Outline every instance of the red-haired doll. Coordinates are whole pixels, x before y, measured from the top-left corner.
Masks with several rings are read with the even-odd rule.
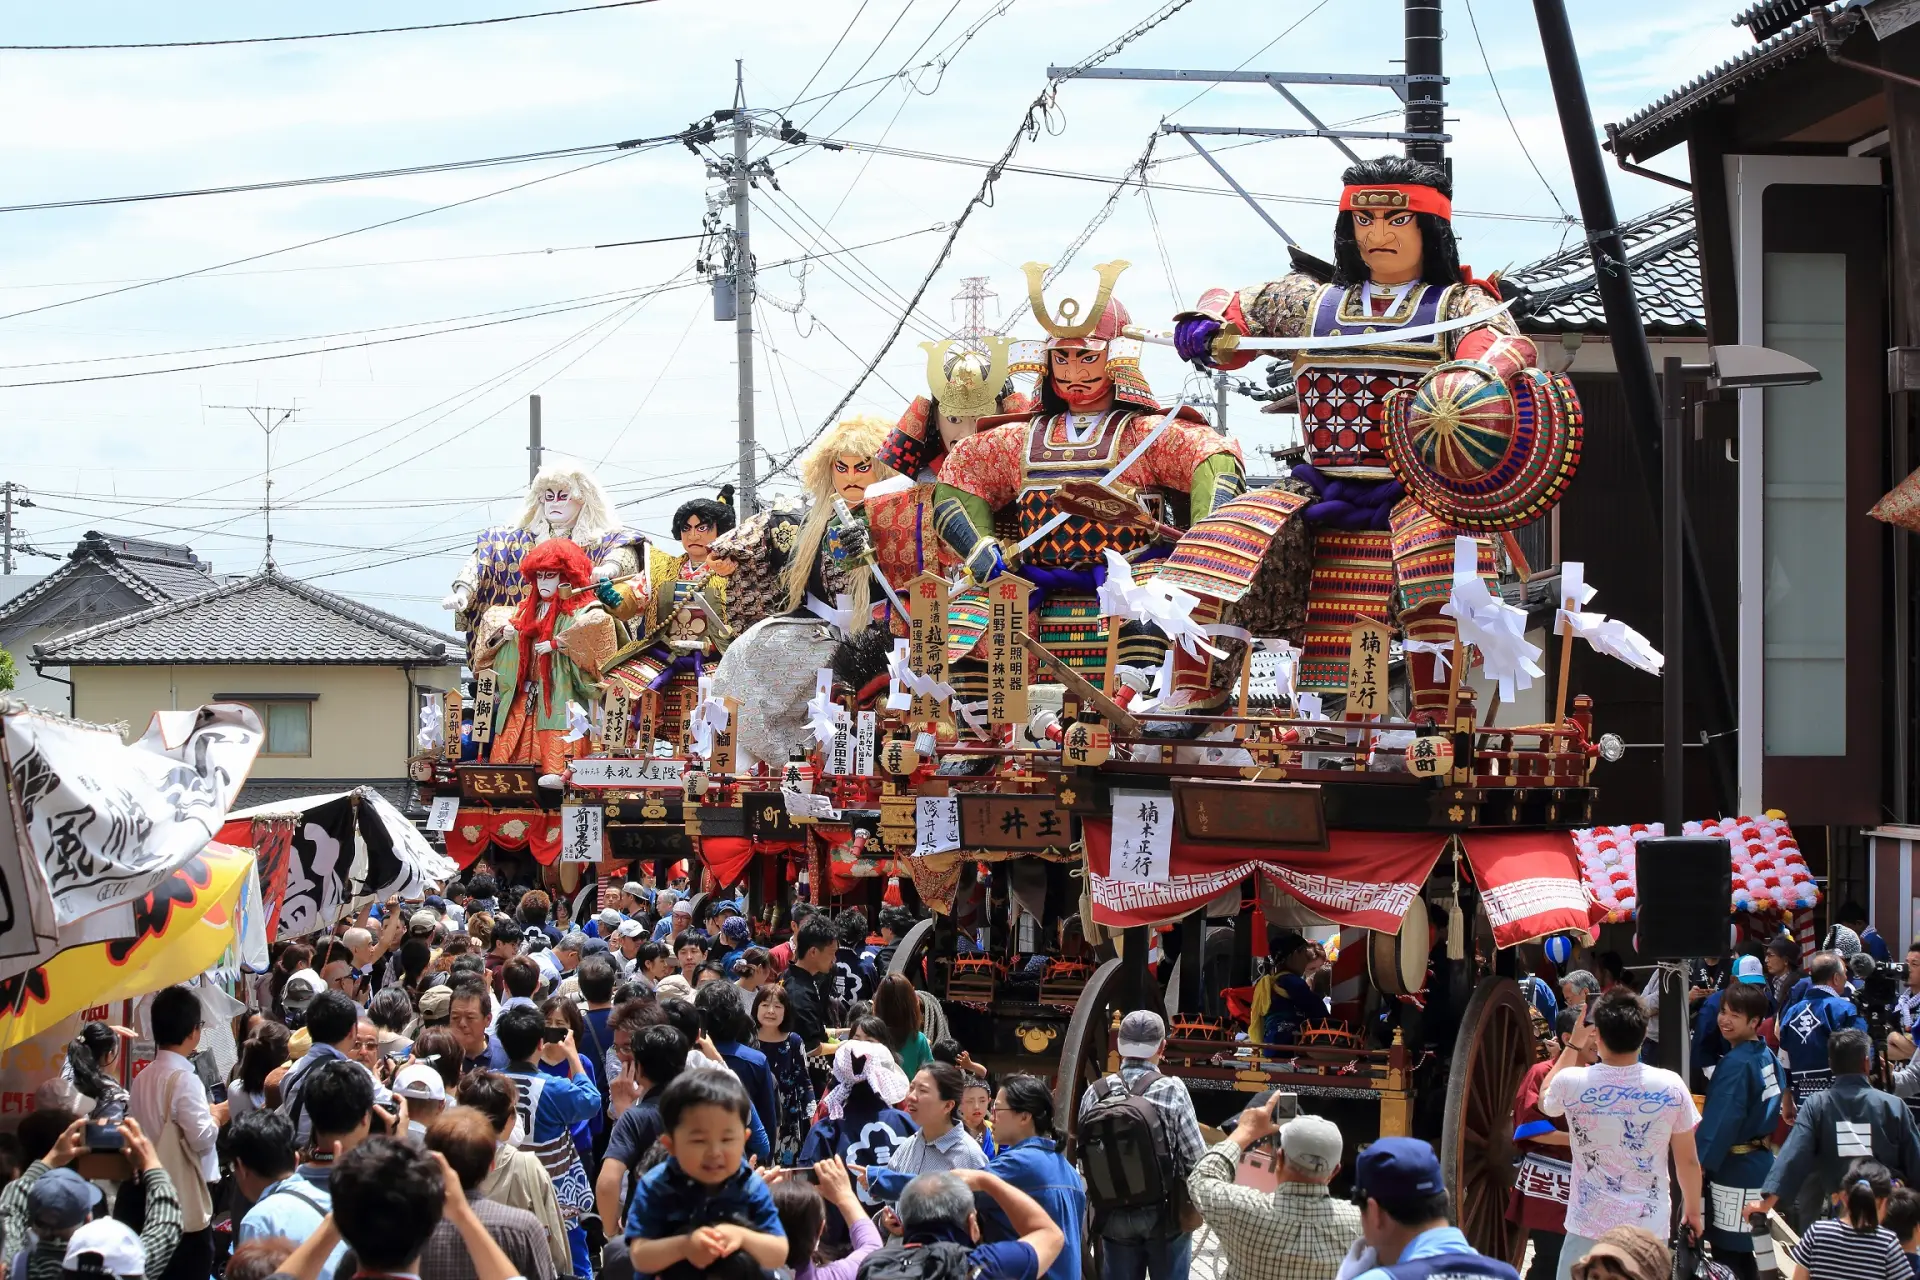
[[[590,710],[598,701],[598,689],[586,673],[557,647],[558,637],[574,624],[576,611],[595,605],[594,595],[583,590],[591,581],[592,567],[585,553],[568,538],[551,538],[536,545],[521,561],[519,569],[532,588],[513,614],[510,631],[491,662],[499,684],[489,762],[540,765],[542,786],[560,787],[568,758],[587,749],[587,739],[566,742],[569,702]],[[574,591],[563,600],[559,589],[563,584]]]

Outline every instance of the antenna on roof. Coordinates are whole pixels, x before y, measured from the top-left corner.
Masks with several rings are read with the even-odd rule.
[[[297,405],[293,407],[214,405],[204,406],[211,409],[227,409],[245,411],[263,431],[265,443],[264,499],[265,535],[264,570],[274,572],[271,493],[272,485],[272,437],[275,430],[293,418],[297,411]]]

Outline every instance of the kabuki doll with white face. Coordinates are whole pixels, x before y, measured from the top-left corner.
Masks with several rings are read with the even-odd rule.
[[[564,634],[582,620],[581,612],[599,609],[592,591],[582,590],[592,581],[592,568],[584,552],[567,538],[550,538],[528,552],[519,565],[530,591],[514,610],[506,637],[491,659],[499,693],[496,703],[489,763],[538,765],[541,770],[540,786],[559,787],[568,759],[589,747],[588,739],[567,743],[569,702],[591,711],[600,693],[590,676],[563,652]]]
[[[1263,558],[1277,555],[1278,530],[1302,524],[1312,532],[1304,649],[1298,687],[1335,694],[1347,690],[1350,629],[1357,621],[1397,622],[1406,640],[1412,714],[1419,719],[1448,715],[1449,679],[1437,661],[1457,634],[1452,618],[1440,614],[1452,586],[1457,535],[1477,535],[1479,574],[1490,577],[1495,561],[1485,533],[1512,530],[1547,513],[1564,492],[1578,458],[1579,410],[1569,382],[1535,368],[1537,351],[1501,307],[1498,290],[1461,266],[1451,221],[1451,183],[1439,167],[1390,155],[1349,167],[1334,230],[1335,261],[1331,271],[1302,270],[1239,290],[1211,289],[1177,321],[1176,346],[1182,358],[1207,368],[1239,369],[1256,357],[1239,340],[1372,338],[1366,345],[1296,350],[1291,356],[1307,456],[1286,481],[1233,503],[1214,528],[1193,531],[1171,554],[1159,580],[1231,606],[1245,594]]]
[[[474,549],[441,605],[455,613],[455,626],[476,633],[475,640],[483,640],[483,621],[499,628],[527,593],[527,582],[519,570],[521,559],[541,540],[566,537],[586,554],[594,578],[616,578],[636,573],[639,567],[639,534],[622,526],[605,491],[591,474],[577,464],[557,463],[543,468],[528,488],[520,515],[513,525],[491,526],[480,533]]]

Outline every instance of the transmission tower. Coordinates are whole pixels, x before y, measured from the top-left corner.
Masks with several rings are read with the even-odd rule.
[[[963,322],[952,336],[975,346],[984,346],[984,339],[994,332],[988,325],[987,303],[999,296],[988,287],[989,277],[963,277],[961,290],[951,299],[957,309],[964,308]]]

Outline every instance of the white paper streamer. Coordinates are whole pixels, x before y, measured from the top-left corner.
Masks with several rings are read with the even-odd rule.
[[[1596,651],[1657,676],[1662,674],[1664,659],[1646,637],[1622,621],[1608,618],[1604,613],[1577,611],[1596,595],[1596,589],[1585,582],[1583,562],[1562,562],[1561,607],[1556,611],[1556,629],[1564,627],[1586,640]],[[1571,610],[1564,606],[1569,599],[1576,607]]]
[[[1509,605],[1492,593],[1478,571],[1478,546],[1474,537],[1456,536],[1451,596],[1440,612],[1455,619],[1462,642],[1478,648],[1486,677],[1497,682],[1502,702],[1514,703],[1518,691],[1530,688],[1534,678],[1545,676],[1537,661],[1544,651],[1525,640],[1526,611]]]

